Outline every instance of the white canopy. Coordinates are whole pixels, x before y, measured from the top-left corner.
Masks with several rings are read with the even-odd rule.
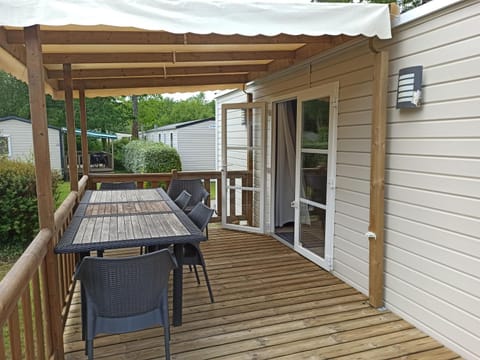
[[[38,24],[55,26],[68,25],[106,25],[122,27],[131,27],[148,30],[162,30],[174,33],[220,34],[263,35],[276,35],[282,33],[292,35],[361,35],[386,39],[391,37],[389,10],[387,5],[378,4],[308,3],[248,2],[244,1],[192,0],[17,0],[0,0],[0,25],[22,27]]]

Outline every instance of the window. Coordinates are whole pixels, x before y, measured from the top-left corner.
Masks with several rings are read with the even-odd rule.
[[[6,135],[0,135],[0,156],[9,156],[11,155],[11,151],[10,136]]]
[[[173,147],[173,134],[171,131],[170,136],[170,146]]]
[[[161,133],[159,133],[158,136],[158,141],[161,142],[162,142],[161,135]]]

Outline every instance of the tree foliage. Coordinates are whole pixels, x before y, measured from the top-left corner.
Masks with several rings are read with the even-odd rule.
[[[201,92],[191,98],[181,101],[177,101],[161,95],[148,95],[138,96],[138,119],[140,129],[148,130],[156,126],[161,126],[186,121],[212,117],[215,112],[214,101],[206,101],[205,94]],[[134,116],[131,97],[97,97],[86,99],[87,119],[87,126],[89,130],[95,130],[103,132],[130,132]],[[29,119],[30,115],[28,87],[25,83],[4,72],[0,71],[0,117],[11,115]],[[63,100],[55,100],[48,94],[46,100],[47,118],[50,125],[61,127],[65,127],[65,105]],[[76,122],[78,127],[80,118],[78,100],[74,100],[74,105]]]

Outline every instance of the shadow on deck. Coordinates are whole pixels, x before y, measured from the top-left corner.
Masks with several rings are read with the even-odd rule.
[[[201,273],[202,285],[197,285],[194,274],[184,270],[184,295],[183,326],[172,328],[172,340],[171,345],[172,359],[296,359],[428,359],[460,359],[455,354],[405,321],[390,312],[381,312],[370,307],[365,296],[270,237],[224,230],[212,226],[209,230],[210,241],[202,245],[216,302],[210,304],[207,290]],[[164,352],[161,327],[133,333],[96,337],[95,344],[95,359],[162,359]],[[81,340],[79,300],[77,291],[69,316],[64,336],[66,359],[85,359],[84,344]],[[139,254],[136,249],[130,254]]]

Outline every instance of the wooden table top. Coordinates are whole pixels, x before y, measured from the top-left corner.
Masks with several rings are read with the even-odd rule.
[[[56,253],[85,252],[118,248],[157,245],[182,244],[190,242],[205,241],[205,236],[193,223],[183,211],[179,209],[162,189],[144,189],[140,190],[121,190],[87,191],[76,211],[71,223],[55,248]]]

